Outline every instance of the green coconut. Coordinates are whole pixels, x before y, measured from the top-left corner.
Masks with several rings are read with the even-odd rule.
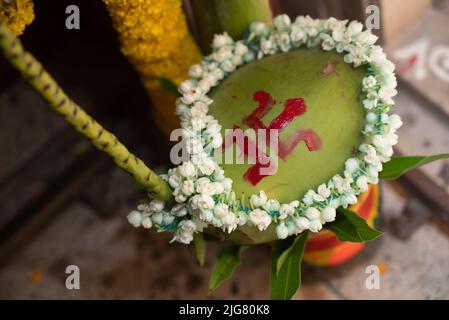
[[[222,126],[224,136],[225,130],[238,126],[244,130],[248,128],[243,121],[259,104],[253,100],[254,92],[262,90],[271,94],[277,102],[270,111],[261,119],[266,126],[283,111],[285,100],[295,98],[302,98],[305,102],[307,110],[303,115],[297,117],[279,133],[279,140],[286,141],[300,129],[312,129],[321,140],[321,147],[314,151],[309,151],[305,143],[301,141],[287,158],[278,160],[277,171],[274,175],[265,177],[258,183],[254,185],[244,178],[245,172],[253,165],[247,161],[243,164],[221,164],[227,177],[233,179],[233,189],[238,197],[245,197],[248,202],[248,196],[264,190],[269,198],[278,199],[282,204],[302,198],[309,189],[315,189],[336,174],[343,172],[345,161],[356,154],[358,146],[362,143],[363,137],[361,133],[364,125],[365,112],[362,106],[362,80],[367,71],[362,67],[356,68],[344,62],[342,54],[334,52],[325,52],[319,49],[308,49],[304,48],[271,56],[245,65],[232,73],[217,87],[209,95],[214,101],[210,108],[210,112]],[[254,228],[245,226],[240,228],[226,237],[234,242],[245,243],[256,243],[272,241],[275,237],[273,227],[261,233]],[[239,150],[234,146],[234,153]]]

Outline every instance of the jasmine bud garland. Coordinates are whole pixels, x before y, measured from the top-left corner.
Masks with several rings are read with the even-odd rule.
[[[257,21],[251,24],[247,38],[235,41],[226,34],[216,35],[212,44],[213,52],[200,63],[192,66],[189,71],[190,78],[179,85],[181,95],[176,104],[182,127],[189,139],[188,148],[192,159],[171,170],[163,177],[172,187],[175,201],[183,205],[183,215],[174,214],[171,208],[164,206],[158,213],[175,216],[173,220],[152,220],[155,227],[162,230],[175,230],[173,241],[189,243],[195,232],[201,232],[206,226],[212,226],[228,233],[243,225],[251,226],[262,232],[272,224],[276,225],[275,231],[278,238],[282,239],[306,231],[319,232],[325,224],[335,220],[337,207],[347,207],[356,203],[358,195],[368,189],[368,184],[378,184],[378,174],[383,168],[382,164],[389,161],[393,152],[392,146],[397,143],[396,131],[402,124],[399,116],[386,113],[394,103],[392,98],[396,93],[396,78],[394,74],[394,66],[386,57],[381,47],[374,44],[377,38],[359,22],[340,21],[334,18],[323,20],[299,16],[293,22],[284,14],[273,19],[273,29]],[[238,67],[255,59],[261,59],[265,56],[296,49],[302,46],[310,48],[320,47],[325,51],[334,50],[344,55],[344,61],[356,67],[364,65],[370,70],[362,82],[362,90],[364,94],[363,106],[367,111],[365,127],[363,131],[366,141],[359,146],[359,155],[346,160],[343,175],[337,174],[314,190],[309,190],[303,198],[287,203],[280,203],[275,199],[269,199],[264,191],[249,196],[249,203],[245,205],[232,190],[232,180],[226,177],[222,169],[214,160],[208,152],[212,146],[220,146],[223,140],[220,124],[207,112],[212,101],[206,94]],[[130,223],[136,225],[136,217],[132,214]]]

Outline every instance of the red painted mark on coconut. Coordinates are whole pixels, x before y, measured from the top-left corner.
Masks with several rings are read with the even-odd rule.
[[[265,153],[260,150],[255,142],[249,136],[245,135],[242,129],[238,126],[234,125],[233,128],[233,132],[224,137],[223,147],[227,148],[235,143],[241,151],[252,161],[258,163],[269,164],[269,157]],[[250,152],[250,150],[254,150],[256,152]]]
[[[285,127],[291,122],[292,122],[295,117],[303,115],[307,110],[304,100],[301,98],[292,98],[294,99],[289,99],[285,102],[284,106],[284,110],[274,119],[272,121],[268,127],[268,129],[276,129],[281,130]]]
[[[280,131],[287,127],[294,119],[306,113],[307,109],[304,99],[300,98],[292,98],[285,101],[283,111],[267,126],[263,125],[262,118],[270,112],[276,102],[268,92],[260,90],[253,93],[253,100],[258,102],[258,106],[253,110],[251,114],[243,119],[244,123],[254,130],[261,129],[266,129],[266,143],[268,147],[273,143],[269,133],[271,128]],[[270,175],[261,175],[260,170],[262,168],[270,166],[270,157],[259,150],[256,143],[247,136],[243,139],[237,139],[232,135],[225,138],[224,146],[226,148],[232,144],[237,143],[238,148],[246,155],[257,163],[251,167],[244,173],[244,179],[248,181],[253,185],[257,185],[263,178]],[[317,151],[321,146],[321,140],[317,134],[311,129],[299,129],[287,142],[281,141],[278,137],[278,156],[284,160],[288,157],[300,142],[304,141],[309,151]],[[256,159],[247,151],[252,149],[256,151]],[[234,126],[234,130],[239,129],[241,130],[239,126]],[[232,141],[228,140],[233,137]]]
[[[246,171],[244,175],[244,179],[251,183],[254,186],[258,184],[262,179],[268,176],[270,176],[270,174],[265,175],[261,174],[261,169],[264,167],[268,167],[265,165],[261,165],[260,163],[256,163],[256,164],[252,166]]]
[[[275,103],[275,101],[270,94],[262,90],[258,90],[253,95],[253,100],[258,102],[259,106],[253,110],[253,111],[250,115],[243,119],[243,122],[251,128],[256,129],[266,129],[265,125],[263,124],[261,120],[272,108]]]
[[[319,149],[321,145],[321,140],[317,134],[313,130],[309,129],[303,129],[297,131],[293,136],[288,143],[283,142],[279,140],[278,154],[281,159],[285,160],[291,153],[298,144],[302,141],[304,141],[309,151],[315,151]]]
[[[256,142],[250,137],[246,135],[240,127],[235,125],[232,132],[226,136],[223,143],[223,147],[226,148],[234,144],[236,144],[240,151],[245,155],[253,162],[256,163],[246,171],[244,175],[244,179],[248,181],[253,185],[255,185],[261,181],[264,177],[272,175],[268,170],[271,164],[271,158],[258,148],[258,147]],[[262,174],[262,168],[266,168],[267,174]],[[274,166],[271,170],[277,170]]]

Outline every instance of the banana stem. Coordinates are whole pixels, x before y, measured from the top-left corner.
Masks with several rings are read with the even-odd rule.
[[[146,166],[144,162],[134,155],[111,133],[106,130],[80,107],[67,96],[52,77],[46,72],[41,64],[28,52],[24,50],[20,41],[5,24],[0,21],[0,45],[6,58],[22,75],[29,84],[47,101],[49,106],[76,129],[80,133],[90,140],[97,148],[112,157],[117,166],[123,169],[132,175],[136,181],[146,188],[147,191],[155,197],[164,201],[172,202],[172,192],[168,184],[163,180],[159,176]]]

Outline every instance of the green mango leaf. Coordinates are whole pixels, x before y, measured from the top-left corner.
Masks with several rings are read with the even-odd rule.
[[[341,241],[356,242],[362,242],[369,241],[375,239],[383,234],[382,232],[376,230],[371,228],[364,219],[352,211],[341,208],[338,208],[337,213],[336,220],[329,224],[328,228],[335,233],[336,237]]]
[[[270,286],[270,298],[274,300],[290,300],[300,286],[301,282],[301,263],[307,238],[307,232],[303,232],[293,240],[289,239],[281,241],[278,241],[273,245],[271,263]],[[277,271],[279,259],[282,257],[284,263],[280,263],[280,269]],[[287,254],[283,255],[287,250]]]
[[[430,156],[405,156],[393,157],[389,162],[385,163],[383,167],[383,171],[379,173],[379,178],[384,179],[390,179],[390,180],[399,178],[403,174],[412,169],[429,163],[440,159],[449,158],[449,154],[441,154]]]
[[[289,243],[291,244],[282,252],[277,260],[276,267],[276,276],[278,276],[281,269],[283,265],[289,256],[291,252],[295,246],[296,242],[295,243],[296,238],[292,237],[288,238],[289,239],[284,240],[284,245],[286,245]]]
[[[176,96],[178,96],[180,95],[178,91],[178,89],[175,83],[174,83],[170,80],[166,78],[159,78],[160,83],[162,88],[172,93]]]
[[[208,289],[209,293],[213,292],[217,287],[232,275],[234,271],[240,263],[240,252],[246,247],[237,245],[229,245],[231,246],[224,247],[220,253],[218,258],[213,268],[210,280]]]
[[[196,257],[200,266],[204,266],[205,259],[206,253],[206,243],[204,239],[203,233],[194,233],[193,240],[193,247],[195,254]]]

